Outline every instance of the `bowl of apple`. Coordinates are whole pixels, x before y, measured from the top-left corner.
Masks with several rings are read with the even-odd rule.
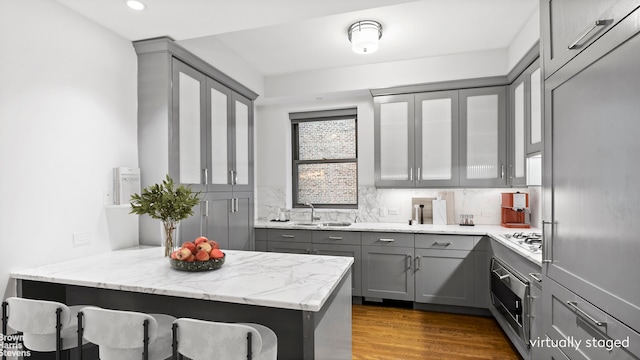
[[[171,253],[170,264],[172,268],[177,270],[195,272],[215,270],[221,267],[225,261],[225,254],[220,250],[219,245],[216,241],[210,240],[203,236],[197,238],[192,242],[186,242],[178,249]]]

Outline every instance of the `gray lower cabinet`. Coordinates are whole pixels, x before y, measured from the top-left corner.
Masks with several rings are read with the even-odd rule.
[[[311,231],[301,230],[273,229],[267,229],[267,251],[272,252],[292,253],[301,254],[312,254]]]
[[[410,301],[414,301],[414,271],[413,267],[414,253],[414,234],[398,233],[385,233],[367,232],[362,234],[362,296],[369,297]]]
[[[529,278],[530,288],[529,297],[530,335],[530,339],[535,342],[537,339],[543,340],[545,339],[543,319],[542,298],[542,275],[539,273],[528,273]],[[539,346],[530,346],[530,360],[538,360],[547,359],[549,355],[548,354],[545,347]]]
[[[361,250],[361,245],[323,244],[317,244],[313,243],[313,253],[319,255],[341,256],[354,257],[354,263],[352,269],[352,296],[362,296],[361,285],[361,266],[362,261]]]
[[[255,251],[261,251],[265,252],[268,251],[267,246],[267,230],[265,229],[255,229],[254,235],[255,241]]]
[[[239,250],[254,250],[254,233],[252,225],[253,213],[253,192],[217,193],[203,193],[201,204],[194,208],[194,215],[181,222],[180,227],[180,242],[192,241],[199,236],[204,236],[219,243],[222,249]]]
[[[362,295],[366,297],[370,297],[399,300],[414,301],[414,272],[412,267],[412,263],[414,255],[414,247],[370,246],[362,246],[362,258],[363,263],[362,276]]]
[[[433,235],[416,235],[415,242],[415,258],[414,262],[415,280],[415,301],[423,303],[464,306],[475,306],[474,287],[474,261],[472,249],[474,248],[474,237],[468,236]]]
[[[589,302],[552,280],[544,281],[543,309],[546,334],[570,360],[595,359],[602,360],[617,359],[638,359],[640,355],[640,334],[625,325]]]

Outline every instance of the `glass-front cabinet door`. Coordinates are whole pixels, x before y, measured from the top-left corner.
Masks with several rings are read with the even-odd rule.
[[[194,191],[204,191],[206,187],[205,181],[207,164],[206,155],[203,149],[203,144],[206,144],[205,131],[206,106],[205,89],[206,77],[202,74],[178,60],[174,60],[173,67],[173,119],[170,137],[169,174],[175,182],[190,185]]]
[[[527,141],[526,146],[527,150],[527,154],[532,154],[542,152],[542,76],[541,69],[537,61],[527,72],[528,79],[530,86],[530,109],[529,113],[530,117],[528,122]]]
[[[529,93],[528,88],[527,74],[525,72],[513,82],[509,88],[509,99],[510,105],[509,109],[510,113],[509,120],[509,138],[510,142],[509,149],[509,157],[508,174],[510,185],[525,185],[526,181],[526,148],[525,143],[526,137],[525,133],[527,120],[527,113],[528,103],[527,98]]]
[[[233,147],[233,164],[230,176],[230,184],[232,184],[234,191],[252,191],[253,184],[251,183],[253,167],[253,163],[251,162],[253,149],[252,129],[253,125],[251,119],[253,118],[252,111],[252,104],[250,100],[236,93],[232,93],[233,107],[233,114],[232,118],[234,122]]]
[[[374,101],[375,110],[374,115],[375,128],[374,132],[375,150],[375,184],[379,187],[413,187],[417,169],[414,168],[414,134],[415,130],[414,113],[414,94],[409,95],[396,95],[376,97]]]
[[[457,186],[459,178],[458,145],[458,91],[439,91],[419,94],[415,94],[415,108],[416,114],[415,133],[416,183],[420,187]]]
[[[460,186],[502,187],[506,185],[506,86],[492,87],[460,90],[459,94],[460,108],[460,155],[461,163]]]
[[[229,119],[231,99],[231,91],[226,87],[211,79],[208,79],[208,96],[209,104],[208,108],[210,121],[209,124],[209,133],[210,139],[208,153],[211,160],[208,172],[208,178],[209,190],[216,191],[231,191],[230,177],[231,171],[229,131],[230,126]]]

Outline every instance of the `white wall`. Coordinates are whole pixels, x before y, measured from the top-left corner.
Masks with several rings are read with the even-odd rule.
[[[208,36],[203,38],[199,38],[177,41],[177,43],[216,68],[253,91],[259,94],[264,94],[264,76],[254,68],[245,60],[238,55],[223,42],[211,36]]]
[[[316,96],[335,93],[346,93],[370,89],[472,78],[505,75],[508,71],[507,62],[507,49],[500,49],[475,52],[376,64],[318,70],[274,76],[265,77],[265,93],[260,102],[268,103],[274,99],[283,98],[289,101],[298,101],[302,99],[312,99]]]
[[[125,209],[106,210],[103,203],[103,190],[112,187],[112,168],[119,166],[137,167],[137,117],[136,57],[130,42],[72,12],[53,0],[22,0],[18,1],[0,1],[0,140],[0,253],[0,293],[6,297],[14,294],[13,281],[9,281],[10,271],[108,251],[113,247],[137,244],[137,219]],[[89,233],[90,245],[72,247],[72,236],[78,232]]]
[[[538,6],[527,22],[516,36],[508,49],[508,60],[507,58],[508,65],[508,69],[511,70],[533,46],[540,38],[540,15],[539,8]]]

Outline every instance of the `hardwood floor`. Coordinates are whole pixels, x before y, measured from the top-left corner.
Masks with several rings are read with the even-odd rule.
[[[473,359],[518,360],[519,356],[493,318],[467,315],[450,314],[367,304],[368,305],[353,305],[352,330],[353,328],[352,360],[438,360]]]

